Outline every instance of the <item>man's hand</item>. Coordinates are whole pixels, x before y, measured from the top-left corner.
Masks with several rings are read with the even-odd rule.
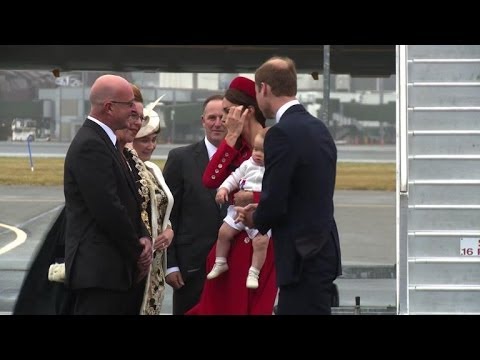
[[[153,258],[153,255],[151,239],[147,237],[143,237],[139,239],[140,244],[144,247],[142,251],[137,262],[138,275],[136,280],[139,282],[148,274],[149,268]]]
[[[254,199],[253,192],[251,191],[240,190],[233,195],[234,199],[234,203],[236,207],[237,206],[243,207],[249,205],[247,204],[253,203]]]
[[[144,278],[148,275],[149,267],[145,268],[141,268],[137,267],[138,269],[136,280],[137,283],[141,282]]]
[[[139,239],[140,244],[144,247],[139,257],[138,262],[137,262],[139,266],[145,267],[149,267],[152,261],[153,256],[152,245],[151,239],[147,237],[143,237]]]
[[[241,222],[245,225],[251,228],[255,228],[253,221],[253,214],[256,209],[258,205],[259,204],[250,204],[244,207],[235,206],[234,208],[237,213],[237,217],[235,219],[235,223]]]
[[[176,290],[177,290],[184,286],[184,283],[183,278],[180,272],[181,271],[174,271],[166,276],[166,283]]]

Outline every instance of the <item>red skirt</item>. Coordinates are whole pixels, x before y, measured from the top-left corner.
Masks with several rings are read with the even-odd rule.
[[[259,287],[256,289],[250,289],[246,288],[246,280],[251,263],[253,250],[252,243],[244,231],[241,231],[235,238],[230,249],[228,260],[229,270],[213,280],[206,280],[202,294],[199,303],[186,313],[188,315],[272,315],[274,303],[277,295],[276,276],[274,264],[273,243],[273,237],[269,242],[265,264],[262,267],[259,279]],[[215,261],[215,254],[216,246],[213,246],[207,258],[207,274],[212,268]]]

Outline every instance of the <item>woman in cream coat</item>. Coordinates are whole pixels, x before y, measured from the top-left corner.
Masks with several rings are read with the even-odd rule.
[[[144,108],[144,121],[132,144],[127,145],[133,155],[130,162],[138,171],[140,185],[139,190],[142,200],[142,219],[151,233],[153,241],[153,259],[147,280],[140,314],[155,315],[160,315],[165,288],[166,251],[173,238],[173,232],[169,219],[174,200],[170,190],[166,184],[161,171],[157,165],[149,161],[156,147],[157,137],[160,130],[160,121],[158,115],[153,109],[160,99]]]

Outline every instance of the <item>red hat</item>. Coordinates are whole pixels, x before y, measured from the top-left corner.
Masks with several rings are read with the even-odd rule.
[[[228,89],[235,89],[240,91],[245,94],[254,99],[256,99],[255,84],[255,82],[245,77],[239,76],[235,78],[234,78],[230,84]]]

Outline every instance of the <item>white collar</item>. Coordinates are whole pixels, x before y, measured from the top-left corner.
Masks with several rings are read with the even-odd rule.
[[[301,103],[296,99],[295,99],[286,103],[280,107],[276,114],[276,122],[277,124],[280,120],[280,119],[285,112],[287,110],[292,106],[299,104]]]
[[[207,151],[208,152],[209,160],[211,160],[211,159],[216,152],[217,151],[217,147],[210,142],[209,142],[207,138],[206,137],[204,138]]]
[[[117,138],[115,134],[112,129],[102,122],[96,119],[89,115],[90,116],[87,116],[88,119],[98,124],[106,133],[112,142],[113,145],[115,146]]]

